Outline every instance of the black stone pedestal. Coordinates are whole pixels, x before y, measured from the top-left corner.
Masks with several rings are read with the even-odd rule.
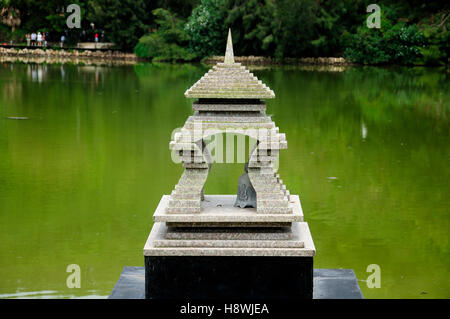
[[[265,257],[259,256],[255,257],[245,256],[145,256],[145,298],[150,299],[279,299],[313,299],[313,257]]]
[[[314,286],[313,299],[362,299],[363,297],[354,272],[352,269],[314,269]],[[145,299],[145,267],[124,266],[120,277],[113,290],[108,298],[113,299]],[[187,300],[185,297],[183,300]]]

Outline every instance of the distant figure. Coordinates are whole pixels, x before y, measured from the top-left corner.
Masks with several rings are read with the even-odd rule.
[[[64,35],[62,35],[60,41],[60,47],[62,48],[64,45],[64,43],[66,39]]]
[[[38,46],[42,46],[42,34],[39,32],[38,31],[37,38],[37,42]]]
[[[103,44],[104,40],[105,34],[104,30],[102,30],[101,35],[101,41]]]
[[[34,31],[31,35],[31,44],[33,47],[36,43],[36,37],[37,37],[35,32]]]
[[[240,176],[238,182],[238,192],[236,200],[234,207],[246,208],[247,207],[252,207],[256,208],[256,192],[252,185],[248,175],[248,163],[246,163],[244,167],[245,173]]]
[[[97,44],[99,39],[98,38],[98,33],[95,33],[95,43]]]
[[[26,37],[27,46],[30,46],[31,41],[31,37],[29,33],[28,34],[27,32]]]
[[[42,42],[44,47],[48,46],[47,45],[46,36],[44,32],[42,35]]]

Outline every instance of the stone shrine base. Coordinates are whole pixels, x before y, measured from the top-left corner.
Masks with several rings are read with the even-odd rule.
[[[178,228],[168,227],[163,223],[157,223],[154,224],[144,248],[144,257],[159,256],[268,256],[293,257],[313,257],[315,254],[315,249],[307,222],[300,222],[292,223],[292,227],[253,228],[243,228],[239,229],[235,228],[191,228],[189,231],[184,228]]]
[[[291,207],[293,212],[284,214],[276,213],[257,213],[256,208],[240,208],[232,206],[236,200],[236,195],[204,195],[205,199],[201,203],[202,209],[200,213],[168,213],[167,210],[171,195],[163,195],[153,216],[154,222],[165,222],[168,226],[181,227],[264,227],[290,226],[291,222],[303,222],[303,213],[298,195],[290,195],[289,207]]]
[[[362,299],[363,296],[359,287],[357,279],[352,269],[314,269],[313,274],[313,299]],[[123,269],[119,279],[111,293],[108,299],[145,299],[145,267],[135,267],[125,266]],[[183,300],[188,299],[184,295]],[[231,297],[226,299],[233,299]]]
[[[315,249],[311,234],[307,223],[303,221],[303,216],[299,196],[290,195],[289,203],[292,213],[258,213],[256,209],[233,207],[236,195],[205,195],[200,213],[170,213],[167,209],[170,197],[165,195],[161,200],[154,214],[154,224],[143,250],[145,261],[145,297],[149,299],[181,299],[185,298],[202,299],[221,299],[226,298],[249,299],[313,299],[313,260]]]

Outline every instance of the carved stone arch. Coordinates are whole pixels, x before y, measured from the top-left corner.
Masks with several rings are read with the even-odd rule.
[[[206,145],[205,140],[208,136],[224,133],[242,134],[256,139],[255,146],[249,155],[248,164],[248,172],[249,178],[256,192],[257,200],[257,213],[288,213],[292,211],[289,207],[289,193],[279,177],[274,170],[273,163],[278,159],[279,153],[279,147],[272,148],[271,140],[264,139],[257,133],[241,130],[237,130],[231,131],[219,129],[211,130],[210,134],[203,134],[195,140],[190,135],[190,142],[186,143],[186,137],[180,136],[176,137],[177,145],[181,145],[179,151],[185,170],[175,188],[172,192],[167,209],[168,213],[201,213],[201,202],[204,197],[204,185],[207,179],[212,163],[212,158],[209,150]]]

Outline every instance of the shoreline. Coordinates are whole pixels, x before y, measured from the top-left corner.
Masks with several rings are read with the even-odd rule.
[[[118,62],[117,64],[134,64],[138,62],[151,62],[151,60],[137,57],[134,53],[129,53],[109,50],[105,51],[95,50],[63,49],[57,50],[49,48],[44,50],[39,48],[33,49],[26,48],[22,49],[0,47],[0,61],[5,62],[22,62],[26,63],[30,62],[41,63],[45,62],[54,63],[83,63],[89,60],[95,64],[108,64]],[[287,58],[282,61],[276,61],[273,57],[251,56],[235,56],[235,61],[248,65],[260,66],[283,65],[307,65],[330,66],[348,66],[353,64],[340,57],[326,57],[314,58],[310,57],[300,58]],[[214,64],[218,62],[223,62],[224,56],[211,56],[200,61],[206,64]]]
[[[141,60],[133,53],[127,53],[119,51],[113,51],[109,50],[105,51],[95,50],[79,50],[71,49],[67,50],[63,49],[59,50],[48,48],[45,50],[39,48],[37,49],[28,49],[4,48],[0,47],[0,61],[3,62],[43,63],[52,63],[93,64],[118,64],[123,65],[134,64]]]
[[[26,48],[22,49],[0,47],[0,63],[35,63],[40,64],[44,63],[55,64],[107,65],[135,65],[136,63],[145,62],[152,63],[152,60],[138,57],[133,53],[129,53],[120,51],[106,50],[61,49],[57,50],[49,48],[45,50],[39,48],[33,49]],[[347,67],[356,66],[369,66],[350,62],[342,57],[314,57],[286,58],[281,61],[277,61],[274,57],[252,56],[234,56],[235,62],[241,63],[249,68],[256,69],[274,66],[301,66],[307,68],[320,68],[324,70],[335,71],[341,71]],[[183,63],[203,63],[207,65],[213,65],[224,60],[224,56],[210,56],[199,61],[185,62]],[[435,67],[424,65],[412,65],[404,67]],[[449,69],[450,63],[450,58],[447,64],[440,66]],[[377,67],[384,67],[387,65],[373,65]],[[177,63],[175,62],[157,62],[160,63]]]
[[[290,58],[286,58],[281,61],[277,61],[274,57],[254,56],[234,56],[235,62],[241,63],[247,65],[307,65],[330,66],[344,66],[357,65],[341,57],[312,57]],[[222,56],[212,56],[201,60],[207,64],[214,64],[223,61],[224,57]]]

